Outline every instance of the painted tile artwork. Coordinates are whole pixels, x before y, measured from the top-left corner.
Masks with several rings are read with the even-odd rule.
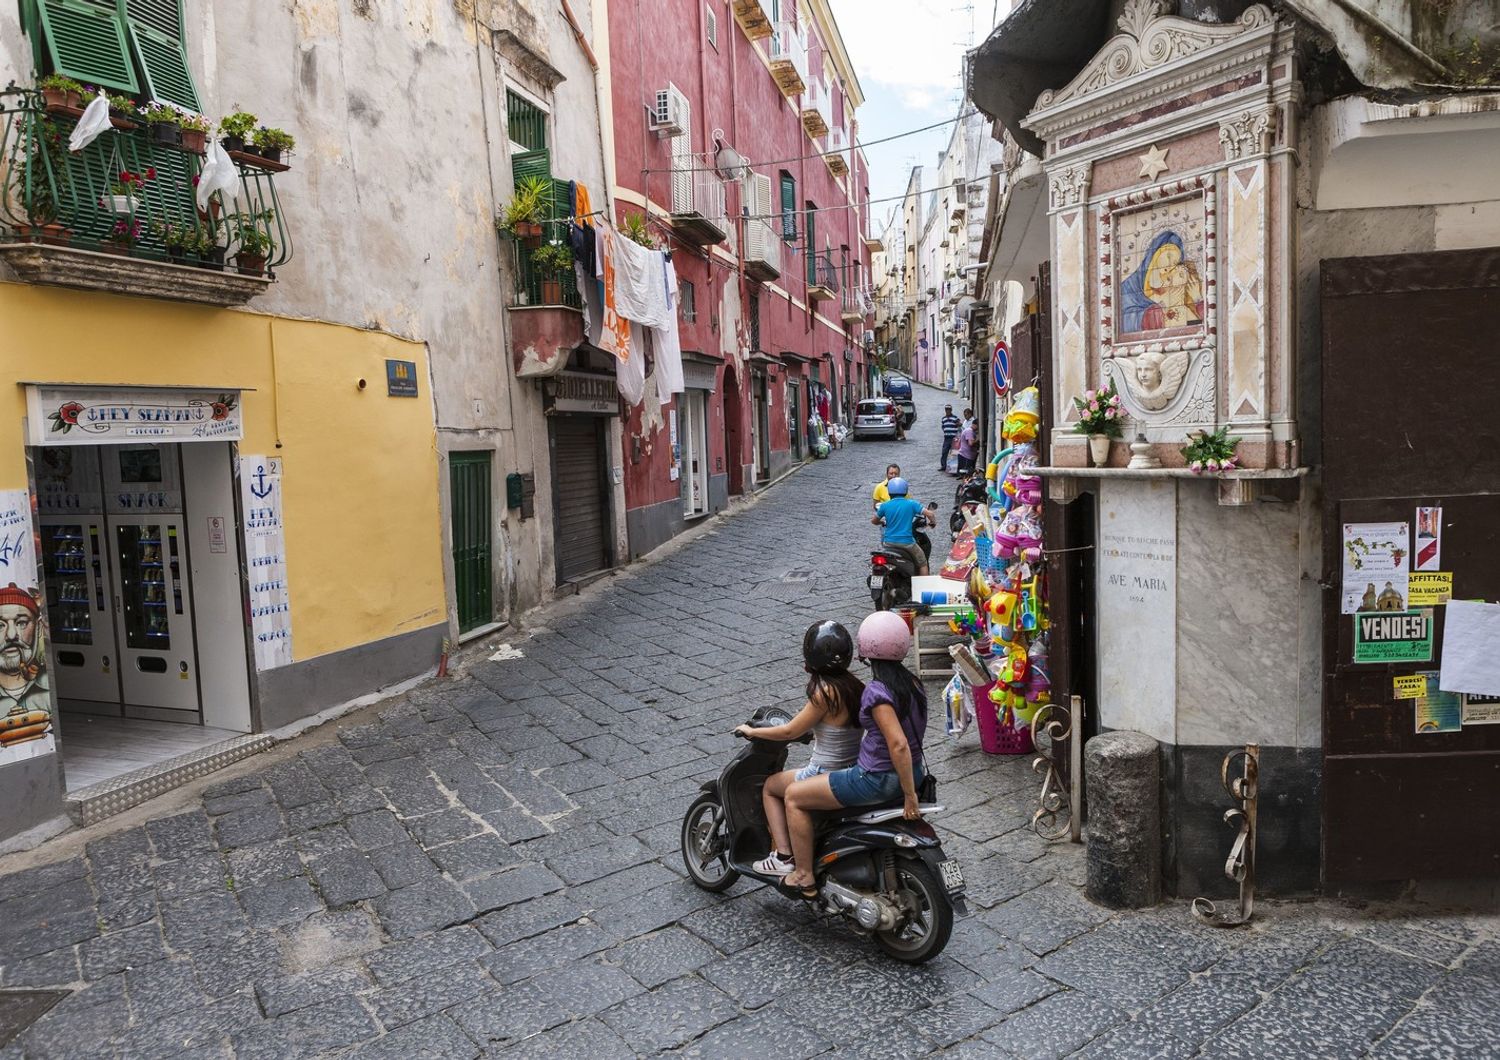
[[[1195,334],[1204,327],[1205,200],[1201,194],[1158,202],[1134,211],[1116,213],[1113,218],[1117,262],[1115,299],[1119,309],[1117,341],[1130,342]]]

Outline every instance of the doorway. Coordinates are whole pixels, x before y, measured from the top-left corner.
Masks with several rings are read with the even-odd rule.
[[[800,386],[798,380],[788,380],[786,394],[790,449],[795,459],[800,461],[804,455],[804,429],[802,425],[804,418],[801,413]]]
[[[492,454],[488,451],[458,451],[449,454],[452,515],[451,526],[456,610],[461,634],[493,622],[491,529],[492,525]]]
[[[759,485],[769,481],[771,476],[769,391],[767,376],[762,370],[754,373],[752,381],[752,394],[754,405],[752,421],[755,480]]]
[[[580,414],[564,414],[550,418],[550,438],[554,484],[555,565],[559,586],[613,566],[613,527],[610,516],[605,429],[608,417]]]
[[[744,467],[740,442],[744,411],[737,375],[732,364],[724,373],[723,408],[724,441],[728,480],[728,493],[732,496],[745,493]]]
[[[685,518],[693,520],[709,513],[709,463],[707,417],[707,391],[690,387],[683,392],[680,401],[683,413],[683,479],[682,493]]]

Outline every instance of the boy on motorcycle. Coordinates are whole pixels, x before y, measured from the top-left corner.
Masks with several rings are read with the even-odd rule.
[[[753,864],[756,871],[769,875],[785,875],[794,869],[783,795],[790,784],[851,766],[858,756],[862,731],[858,715],[864,684],[848,670],[854,656],[854,643],[846,628],[837,622],[825,621],[808,626],[803,639],[804,668],[809,674],[804,708],[788,723],[770,727],[737,726],[736,733],[762,740],[793,741],[812,729],[814,742],[811,760],[803,769],[782,771],[768,778],[763,788],[763,804],[773,846],[767,857]]]
[[[875,525],[883,525],[882,544],[904,552],[912,559],[917,575],[929,574],[927,556],[916,540],[913,530],[925,525],[935,525],[935,519],[920,503],[908,497],[909,487],[905,479],[896,476],[885,484],[890,499],[877,505],[871,522]]]
[[[814,844],[813,812],[884,803],[903,797],[903,817],[913,820],[921,817],[917,792],[924,776],[922,748],[927,722],[927,698],[920,681],[903,665],[912,638],[904,620],[893,612],[881,611],[866,617],[858,632],[858,652],[870,664],[873,680],[865,687],[857,717],[864,730],[857,763],[848,768],[794,783],[786,789],[785,802],[795,868],[784,880],[785,887],[806,891],[816,883],[811,867]]]

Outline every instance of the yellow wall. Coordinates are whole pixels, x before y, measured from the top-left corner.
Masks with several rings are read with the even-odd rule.
[[[355,328],[156,300],[0,283],[0,489],[26,488],[23,382],[241,388],[245,436],[240,453],[282,457],[284,512],[294,656],[298,661],[442,623],[445,619],[438,467],[425,345]],[[420,395],[417,399],[386,397],[385,359],[416,361]]]

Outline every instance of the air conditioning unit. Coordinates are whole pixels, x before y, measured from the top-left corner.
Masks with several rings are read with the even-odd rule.
[[[667,87],[657,91],[650,127],[661,138],[673,137],[682,135],[687,131],[689,108],[687,99],[674,84],[669,83]]]

